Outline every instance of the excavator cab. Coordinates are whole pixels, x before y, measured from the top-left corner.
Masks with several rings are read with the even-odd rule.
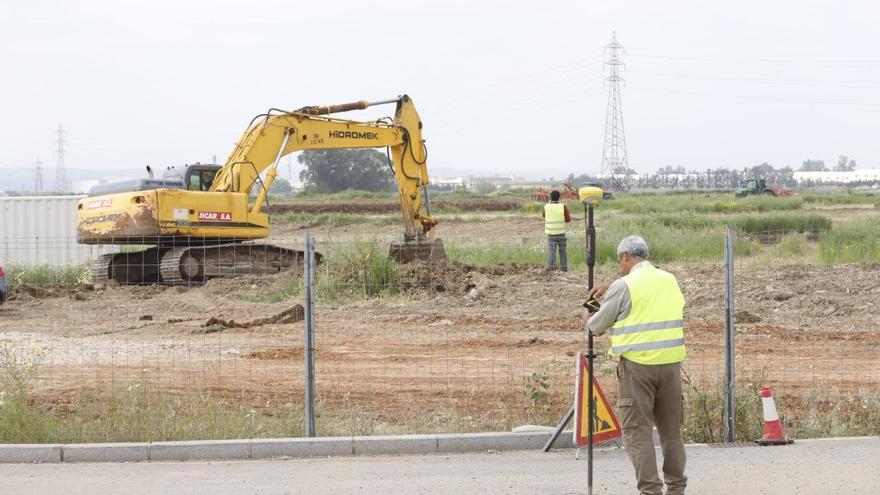
[[[182,180],[184,185],[184,188],[191,191],[209,191],[216,175],[221,168],[221,165],[196,163],[194,164],[188,164],[180,168],[173,166],[167,168],[163,175],[163,179]]]

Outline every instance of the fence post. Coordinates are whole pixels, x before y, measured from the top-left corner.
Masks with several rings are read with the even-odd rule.
[[[314,294],[315,278],[315,243],[309,232],[305,231],[304,274],[303,282],[304,286],[304,360],[305,364],[304,389],[305,396],[304,419],[304,433],[307,438],[316,436],[314,403],[315,393],[315,324],[314,320],[315,300]]]
[[[735,428],[736,402],[735,393],[736,389],[735,376],[735,316],[734,275],[734,253],[735,233],[732,228],[728,228],[724,249],[725,259],[725,288],[724,292],[725,308],[725,376],[724,429],[726,442],[734,442],[736,434]]]

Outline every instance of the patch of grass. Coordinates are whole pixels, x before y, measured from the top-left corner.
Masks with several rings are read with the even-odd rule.
[[[449,239],[445,240],[445,247],[448,258],[453,261],[480,266],[491,266],[506,263],[541,264],[545,262],[546,252],[542,251],[545,247],[546,241],[534,238],[525,238],[520,240],[512,240],[501,243],[494,242],[488,243],[462,241]],[[569,265],[573,266],[572,251],[569,248]]]
[[[647,193],[622,195],[614,200],[603,202],[601,209],[616,210],[631,214],[684,212],[699,213],[741,213],[797,210],[803,208],[804,200],[799,197],[778,198],[761,196],[754,196],[743,198],[734,198],[732,194],[710,193],[699,193],[690,191],[677,194],[651,194]]]
[[[442,199],[447,198],[472,198],[482,196],[486,196],[488,195],[480,194],[469,189],[457,189],[450,191],[432,192],[432,198]]]
[[[786,431],[791,437],[810,438],[876,435],[880,434],[880,394],[876,390],[862,389],[855,392],[848,392],[831,389],[823,397],[776,395],[777,400],[787,405],[788,414],[782,417]],[[683,434],[686,442],[711,443],[724,441],[723,424],[724,385],[720,378],[697,386],[692,385],[685,388],[686,412]],[[763,412],[760,397],[761,385],[764,381],[760,374],[736,380],[736,441],[751,442],[762,437],[763,431]]]
[[[704,443],[724,442],[724,417],[725,387],[721,380],[717,379],[700,385],[692,384],[683,388],[685,399],[685,419],[682,430],[685,442]],[[735,441],[752,442],[761,436],[763,427],[762,406],[759,396],[760,391],[759,380],[738,379],[735,386],[736,406],[735,424],[736,428]]]
[[[822,263],[828,264],[866,262],[880,262],[880,232],[874,220],[865,219],[848,223],[821,234],[819,242],[819,258]]]
[[[832,223],[829,218],[817,215],[795,215],[789,214],[783,215],[779,215],[753,215],[735,218],[730,224],[741,232],[749,234],[773,232],[807,232],[816,233],[832,229]]]
[[[340,200],[367,199],[377,199],[392,198],[396,196],[397,192],[375,191],[368,191],[356,189],[347,189],[342,191],[334,193],[324,193],[306,190],[296,194],[293,198],[298,199],[312,199],[317,200],[324,199],[331,200],[335,199]]]
[[[290,223],[294,222],[311,223],[315,225],[324,225],[334,227],[366,222],[370,220],[370,216],[339,213],[284,213],[286,214],[273,215],[271,219],[272,223]]]
[[[831,389],[827,398],[820,398],[807,401],[806,414],[801,417],[786,421],[786,426],[790,428],[794,435],[805,438],[862,436],[873,436],[880,435],[880,393],[875,389],[861,389],[854,393],[843,392]]]
[[[528,202],[521,205],[519,211],[524,214],[533,215],[541,213],[544,207],[544,203],[532,202]]]
[[[809,204],[832,205],[845,205],[874,204],[880,202],[880,195],[871,192],[865,193],[821,193],[807,192],[802,195],[804,202]]]
[[[809,245],[809,241],[805,236],[796,234],[787,234],[774,246],[779,252],[780,256],[797,256],[805,254],[807,252]]]
[[[788,214],[763,215],[759,214],[712,216],[686,212],[677,214],[667,213],[642,215],[640,218],[628,220],[639,228],[651,228],[652,224],[688,231],[696,231],[713,228],[722,230],[728,226],[733,227],[742,232],[747,233],[776,232],[782,231],[801,232],[810,232],[814,233],[831,229],[832,223],[829,218],[818,215]]]
[[[303,278],[297,274],[286,277],[279,283],[269,288],[248,289],[239,293],[239,297],[244,300],[251,302],[258,302],[275,303],[296,298],[301,298],[303,293]]]
[[[804,203],[803,199],[799,197],[778,198],[766,196],[751,196],[743,198],[731,198],[725,199],[711,203],[696,203],[694,206],[694,211],[705,213],[733,213],[756,212],[784,211],[797,210],[801,209]]]
[[[88,265],[72,265],[61,267],[55,267],[48,265],[26,265],[15,264],[5,267],[11,292],[21,285],[83,285],[91,282],[91,273]]]
[[[717,219],[706,216],[692,213],[672,214],[667,213],[654,215],[644,221],[648,223],[655,222],[666,227],[670,227],[682,229],[695,230],[721,226],[722,222]]]
[[[318,299],[332,300],[386,296],[402,293],[415,288],[416,283],[403,275],[400,264],[388,256],[388,246],[382,241],[374,239],[344,243],[331,244],[323,251],[323,262],[317,267],[315,293]],[[279,302],[303,297],[303,279],[298,273],[282,279],[270,288],[247,289],[239,293],[239,297],[250,302]]]
[[[0,443],[46,443],[125,442],[172,440],[218,439],[294,436],[302,435],[302,413],[292,406],[278,408],[269,415],[239,404],[235,404],[209,394],[188,393],[178,394],[153,390],[149,381],[143,378],[139,382],[103,393],[85,391],[62,403],[35,396],[32,389],[40,362],[48,351],[37,347],[26,353],[0,340],[0,426]]]
[[[458,206],[450,205],[437,206],[435,205],[432,209],[432,214],[435,216],[439,214],[462,214],[467,213],[472,210],[467,210]]]
[[[723,228],[706,228],[695,230],[662,226],[658,223],[646,223],[631,219],[621,219],[601,228],[596,244],[597,264],[615,260],[617,243],[624,237],[635,233],[644,237],[651,249],[650,258],[655,263],[718,260],[723,259],[723,245],[725,232]],[[479,266],[490,266],[505,263],[519,263],[542,265],[546,263],[547,237],[539,237],[495,239],[484,242],[455,239],[445,239],[447,254],[452,260]],[[568,262],[570,270],[582,270],[585,262],[584,233],[578,230],[568,234]],[[737,244],[737,254],[743,256],[753,253],[759,247],[757,242],[742,238]]]
[[[334,300],[344,297],[368,298],[405,292],[413,287],[401,275],[401,267],[399,263],[388,256],[388,248],[386,244],[377,240],[366,240],[349,244],[332,246],[324,256],[324,261],[318,268],[316,287],[316,297]]]

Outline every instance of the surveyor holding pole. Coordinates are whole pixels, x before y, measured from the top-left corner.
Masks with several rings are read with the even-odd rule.
[[[621,421],[625,448],[635,469],[639,493],[646,495],[663,495],[663,482],[659,479],[652,433],[653,425],[657,426],[663,457],[663,473],[668,495],[684,494],[687,479],[684,473],[686,460],[681,429],[683,417],[683,400],[681,392],[680,366],[686,355],[683,331],[683,310],[685,302],[675,276],[655,267],[648,260],[648,246],[640,236],[629,236],[621,241],[617,250],[617,259],[622,277],[609,285],[597,286],[589,291],[588,300],[604,296],[599,310],[593,315],[588,309],[584,316],[587,331],[597,337],[611,329],[610,355],[619,358],[617,369],[619,388],[618,411]]]
[[[548,247],[547,270],[551,271],[556,270],[556,251],[558,250],[560,267],[563,272],[567,271],[568,267],[567,258],[567,248],[566,223],[571,223],[571,217],[566,205],[559,203],[561,193],[557,190],[552,190],[550,197],[550,203],[545,205],[542,213],[545,223],[545,231],[548,241]]]

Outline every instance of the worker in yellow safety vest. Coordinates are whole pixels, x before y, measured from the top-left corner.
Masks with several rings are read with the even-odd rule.
[[[571,222],[570,213],[565,205],[559,203],[560,195],[559,191],[553,190],[550,195],[551,202],[545,205],[542,214],[544,218],[545,230],[548,240],[547,270],[556,270],[556,252],[559,251],[559,264],[562,271],[567,271],[567,249],[566,224]]]
[[[654,267],[648,260],[648,245],[640,236],[629,236],[621,241],[617,250],[618,264],[623,277],[608,285],[594,287],[588,294],[588,299],[603,297],[600,308],[595,314],[585,313],[586,330],[598,336],[611,329],[610,355],[619,359],[617,374],[619,385],[618,412],[621,419],[625,448],[635,469],[639,493],[649,495],[662,495],[664,482],[659,479],[653,440],[653,425],[658,430],[663,458],[663,472],[667,495],[684,494],[687,479],[684,473],[686,460],[681,430],[683,418],[683,397],[681,391],[681,363],[686,355],[683,327],[684,298],[674,275]]]

